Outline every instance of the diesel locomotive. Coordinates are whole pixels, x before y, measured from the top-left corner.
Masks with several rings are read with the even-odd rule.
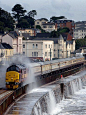
[[[25,65],[19,64],[13,64],[7,68],[6,73],[6,88],[11,89],[15,89],[21,86],[24,81],[26,77],[26,70],[27,72]]]
[[[35,76],[37,79],[40,78],[46,78],[47,76],[47,80],[51,74],[53,78],[56,76],[58,77],[58,72],[60,72],[60,70],[65,71],[65,68],[67,68],[67,72],[70,68],[73,70],[73,68],[80,67],[83,65],[84,65],[85,60],[83,56],[79,56],[81,57],[76,57],[61,59],[54,60],[42,62],[33,63],[29,64],[31,65],[32,72],[33,71]],[[27,77],[27,70],[30,70],[24,66],[26,65],[18,64],[13,64],[7,68],[6,73],[6,87],[9,89],[15,89],[22,85],[22,84]],[[54,75],[55,73],[55,76],[53,76]],[[30,77],[32,77],[31,75]],[[40,83],[40,80],[39,81]]]

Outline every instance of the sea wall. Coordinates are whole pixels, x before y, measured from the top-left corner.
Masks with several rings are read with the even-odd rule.
[[[31,115],[50,115],[55,107],[57,103],[58,103],[64,98],[68,98],[68,96],[72,95],[77,91],[83,88],[84,88],[84,87],[86,84],[86,73],[82,73],[84,74],[74,75],[76,76],[71,76],[65,79],[61,79],[61,80],[52,85],[53,84],[51,84],[45,87],[50,90],[48,92],[44,92],[46,93],[41,97],[40,98],[35,104],[32,110],[32,111]],[[54,85],[54,88],[53,86]]]

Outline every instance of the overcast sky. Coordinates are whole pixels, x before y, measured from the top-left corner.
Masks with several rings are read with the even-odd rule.
[[[35,19],[41,18],[45,18],[50,19],[50,17],[55,16],[64,16],[68,19],[71,19],[75,21],[80,21],[84,20],[85,22],[86,18],[86,0],[0,0],[0,7],[5,10],[9,12],[11,12],[11,10],[15,4],[21,4],[26,11],[27,9],[27,13],[28,12],[32,10],[36,10],[37,12],[37,16],[35,16]]]

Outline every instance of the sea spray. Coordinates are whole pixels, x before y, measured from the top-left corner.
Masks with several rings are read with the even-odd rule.
[[[53,115],[53,112],[56,106],[55,94],[54,94],[53,90],[50,90],[49,92],[50,104],[49,111],[50,115]]]
[[[33,89],[35,86],[34,87],[35,79],[34,72],[32,66],[31,68],[31,63],[29,59],[30,58],[28,58],[23,55],[18,55],[20,54],[16,55],[15,54],[12,58],[11,56],[11,60],[7,63],[10,63],[7,65],[16,64],[21,64],[25,65],[25,66],[27,70],[27,76],[23,84],[24,85],[30,84],[29,85],[29,90]]]

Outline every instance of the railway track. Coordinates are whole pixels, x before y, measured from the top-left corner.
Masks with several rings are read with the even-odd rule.
[[[5,90],[1,89],[0,92],[0,104],[9,96],[13,93],[13,91]]]

